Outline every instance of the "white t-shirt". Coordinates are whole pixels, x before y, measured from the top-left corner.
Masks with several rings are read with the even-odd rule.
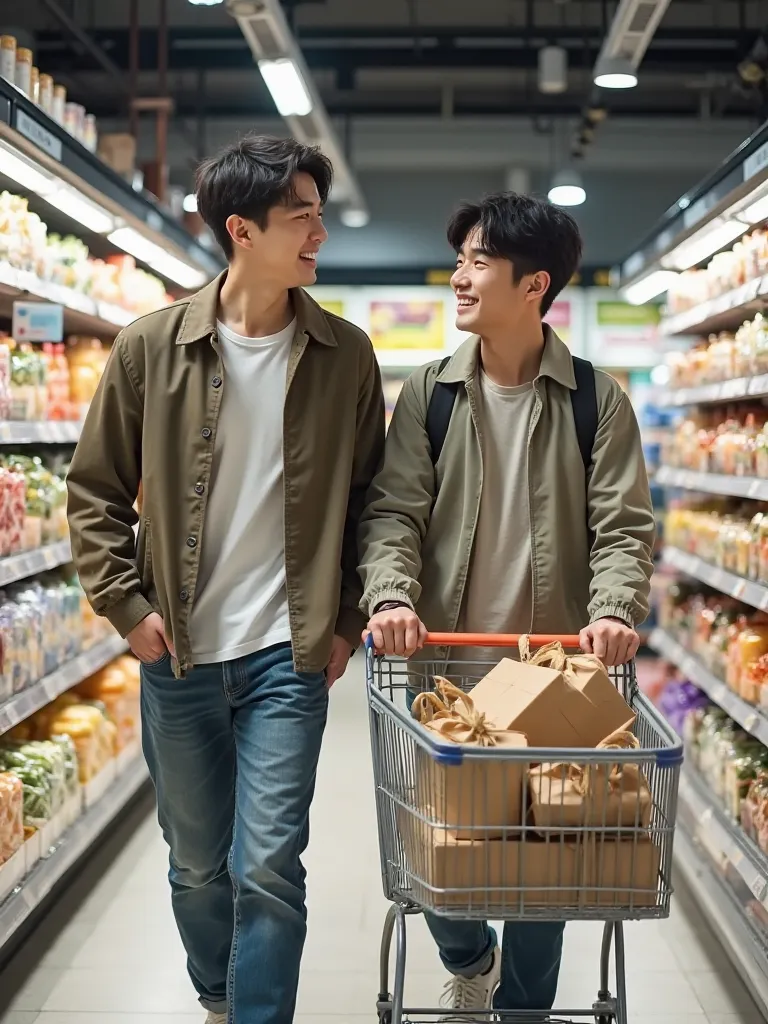
[[[505,387],[495,384],[481,370],[478,409],[483,439],[483,487],[466,598],[464,626],[468,632],[515,634],[530,632],[533,598],[531,531],[528,478],[528,445],[535,395],[533,383],[515,387]],[[506,652],[481,650],[471,656],[490,660],[510,655]]]
[[[225,372],[224,390],[220,409],[195,599],[190,629],[194,664],[208,664],[233,660],[291,639],[286,588],[284,534],[283,418],[288,362],[296,326],[296,320],[276,335],[259,338],[242,337],[219,322],[216,328]]]

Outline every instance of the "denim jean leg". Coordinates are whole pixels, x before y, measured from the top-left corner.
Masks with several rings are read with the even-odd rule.
[[[328,692],[324,674],[297,674],[289,645],[281,645],[224,667],[233,708],[238,770],[234,834],[230,867],[235,890],[236,921],[229,980],[230,1020],[241,1024],[291,1024],[294,1017],[301,959],[306,935],[305,874],[301,859],[308,842],[310,805],[313,798],[318,760],[327,716]]]
[[[497,1009],[522,1011],[551,1010],[555,1003],[563,944],[564,922],[522,922],[512,921],[505,923],[503,936],[501,982],[493,1002]]]
[[[485,972],[491,965],[492,955],[498,941],[495,931],[484,921],[467,921],[444,918],[427,912],[424,916],[429,929],[437,944],[442,963],[449,972],[457,976],[472,977]]]
[[[233,888],[227,867],[234,817],[235,753],[231,711],[224,692],[221,665],[196,668],[181,682],[174,678],[169,657],[155,666],[142,666],[141,698],[144,752],[157,795],[159,821],[170,850],[170,879],[173,911],[187,956],[189,975],[205,1009],[225,1013],[227,1006],[226,987],[234,924]]]

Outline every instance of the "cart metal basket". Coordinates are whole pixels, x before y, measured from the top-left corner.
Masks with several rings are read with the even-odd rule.
[[[679,739],[637,687],[633,663],[608,671],[636,717],[624,746],[607,749],[458,746],[423,728],[409,712],[417,693],[434,691],[436,677],[445,677],[466,693],[500,660],[500,648],[516,647],[520,637],[431,633],[426,643],[434,647],[435,658],[404,660],[377,656],[367,643],[367,680],[382,876],[385,895],[392,904],[384,927],[378,1012],[381,1024],[440,1019],[446,1009],[403,1007],[406,960],[406,918],[421,911],[463,920],[598,920],[605,923],[597,1001],[587,1009],[527,1011],[503,1010],[461,1011],[462,1019],[528,1021],[589,1019],[601,1024],[627,1024],[623,921],[667,917],[670,909],[672,850],[682,749]],[[532,647],[559,640],[565,648],[578,648],[578,636],[531,636]],[[393,934],[396,938],[394,984],[390,993],[389,966]],[[616,966],[616,997],[608,991],[611,952]]]

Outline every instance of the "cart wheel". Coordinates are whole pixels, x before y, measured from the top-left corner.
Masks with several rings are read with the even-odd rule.
[[[611,1015],[601,1014],[595,1018],[595,1024],[615,1024],[615,1018]]]
[[[380,1010],[378,1016],[379,1024],[391,1024],[392,1018],[392,1013],[390,1008],[386,1010]]]

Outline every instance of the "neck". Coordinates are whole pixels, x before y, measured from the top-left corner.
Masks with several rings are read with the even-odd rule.
[[[539,375],[544,346],[544,335],[541,322],[537,321],[534,325],[520,326],[511,331],[492,332],[481,336],[481,359],[484,372],[495,383],[504,387],[514,387],[532,382]]]
[[[234,262],[230,267],[220,292],[218,314],[221,321],[235,333],[254,338],[275,334],[287,327],[294,315],[290,295],[287,289],[267,280],[253,280],[253,275]]]

